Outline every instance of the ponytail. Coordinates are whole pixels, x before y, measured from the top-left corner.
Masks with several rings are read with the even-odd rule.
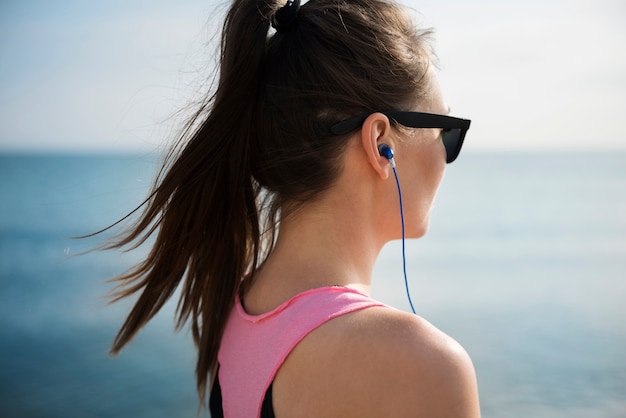
[[[201,111],[188,123],[187,132],[192,132],[185,145],[169,153],[142,215],[132,228],[107,248],[117,248],[142,245],[153,232],[158,232],[151,251],[144,261],[125,274],[113,280],[120,283],[113,296],[113,302],[139,292],[137,300],[114,340],[111,352],[117,354],[157,312],[181,284],[181,292],[176,312],[177,330],[190,320],[193,338],[199,352],[196,370],[197,385],[201,401],[205,404],[209,374],[215,371],[217,353],[222,333],[242,278],[256,267],[260,251],[259,215],[257,208],[258,189],[251,176],[250,157],[254,151],[255,133],[253,124],[264,57],[270,10],[259,10],[260,6],[269,6],[265,1],[237,0],[227,15],[222,34],[220,77],[219,85],[203,110],[209,110],[206,119],[194,130],[190,127],[207,112]]]
[[[227,319],[238,291],[243,295],[257,267],[272,250],[279,218],[330,187],[341,167],[341,157],[348,140],[331,135],[329,127],[343,118],[368,111],[403,109],[419,100],[426,92],[425,77],[430,59],[424,40],[428,32],[416,32],[400,7],[387,0],[311,0],[299,9],[299,0],[289,0],[283,12],[277,14],[283,0],[234,0],[224,22],[220,52],[219,82],[215,90],[189,122],[175,147],[168,154],[138,221],[107,248],[138,247],[156,232],[156,239],[146,259],[125,274],[115,279],[118,283],[113,302],[137,293],[139,297],[114,340],[111,352],[118,353],[160,309],[180,285],[181,291],[176,312],[177,330],[190,321],[194,341],[199,352],[196,370],[197,385],[201,401],[205,404],[209,376],[217,369],[217,353]],[[268,37],[271,22],[277,32]]]

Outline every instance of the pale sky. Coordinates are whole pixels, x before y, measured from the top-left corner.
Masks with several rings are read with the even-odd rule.
[[[165,1],[161,0],[92,2],[76,0],[43,1],[25,0],[0,3],[0,150],[121,151],[150,151],[160,146],[182,119],[169,117],[193,98],[202,82],[213,50],[207,45],[216,27],[210,20],[217,3],[213,0]],[[441,64],[440,76],[452,114],[472,120],[465,147],[469,149],[626,149],[626,133],[620,122],[626,119],[626,1],[620,0],[527,1],[407,0],[403,3],[420,12],[423,24],[436,29],[435,45]]]

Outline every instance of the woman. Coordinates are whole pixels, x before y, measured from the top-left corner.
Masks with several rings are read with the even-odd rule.
[[[427,31],[416,31],[404,8],[384,0],[312,0],[300,7],[298,1],[280,4],[280,0],[234,0],[223,26],[218,84],[165,164],[141,218],[114,247],[143,243],[152,232],[158,233],[149,256],[120,280],[119,299],[138,292],[139,298],[115,339],[112,352],[117,353],[163,305],[179,286],[178,326],[190,322],[199,353],[196,371],[199,393],[204,405],[209,387],[212,416],[345,417],[478,417],[479,411],[475,377],[470,358],[456,342],[419,317],[384,306],[368,297],[374,263],[384,243],[404,236],[419,238],[426,232],[432,203],[447,163],[455,160],[470,122],[443,115],[448,112],[434,72]],[[401,224],[394,164],[403,189],[405,219]]]

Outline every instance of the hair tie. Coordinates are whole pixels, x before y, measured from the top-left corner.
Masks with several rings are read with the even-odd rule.
[[[300,0],[287,0],[286,4],[282,8],[278,9],[272,18],[271,23],[273,28],[280,32],[288,29],[293,23],[297,18],[300,7]]]

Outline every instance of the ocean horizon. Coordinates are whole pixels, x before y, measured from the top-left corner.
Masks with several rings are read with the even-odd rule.
[[[417,313],[460,342],[472,357],[476,369],[483,417],[618,418],[626,417],[626,183],[626,151],[472,152],[464,152],[447,170],[434,207],[429,231],[423,239],[407,241],[407,269],[413,302]],[[195,351],[188,328],[174,333],[175,301],[171,301],[117,358],[108,355],[109,347],[130,306],[129,300],[108,306],[106,295],[113,287],[107,280],[122,273],[146,254],[146,247],[129,253],[90,251],[119,228],[89,239],[72,239],[110,226],[143,202],[160,160],[153,154],[36,154],[0,153],[0,413],[3,417],[197,417],[198,401],[195,385]],[[399,309],[409,310],[403,281],[400,243],[396,241],[385,246],[375,267],[371,296]]]

